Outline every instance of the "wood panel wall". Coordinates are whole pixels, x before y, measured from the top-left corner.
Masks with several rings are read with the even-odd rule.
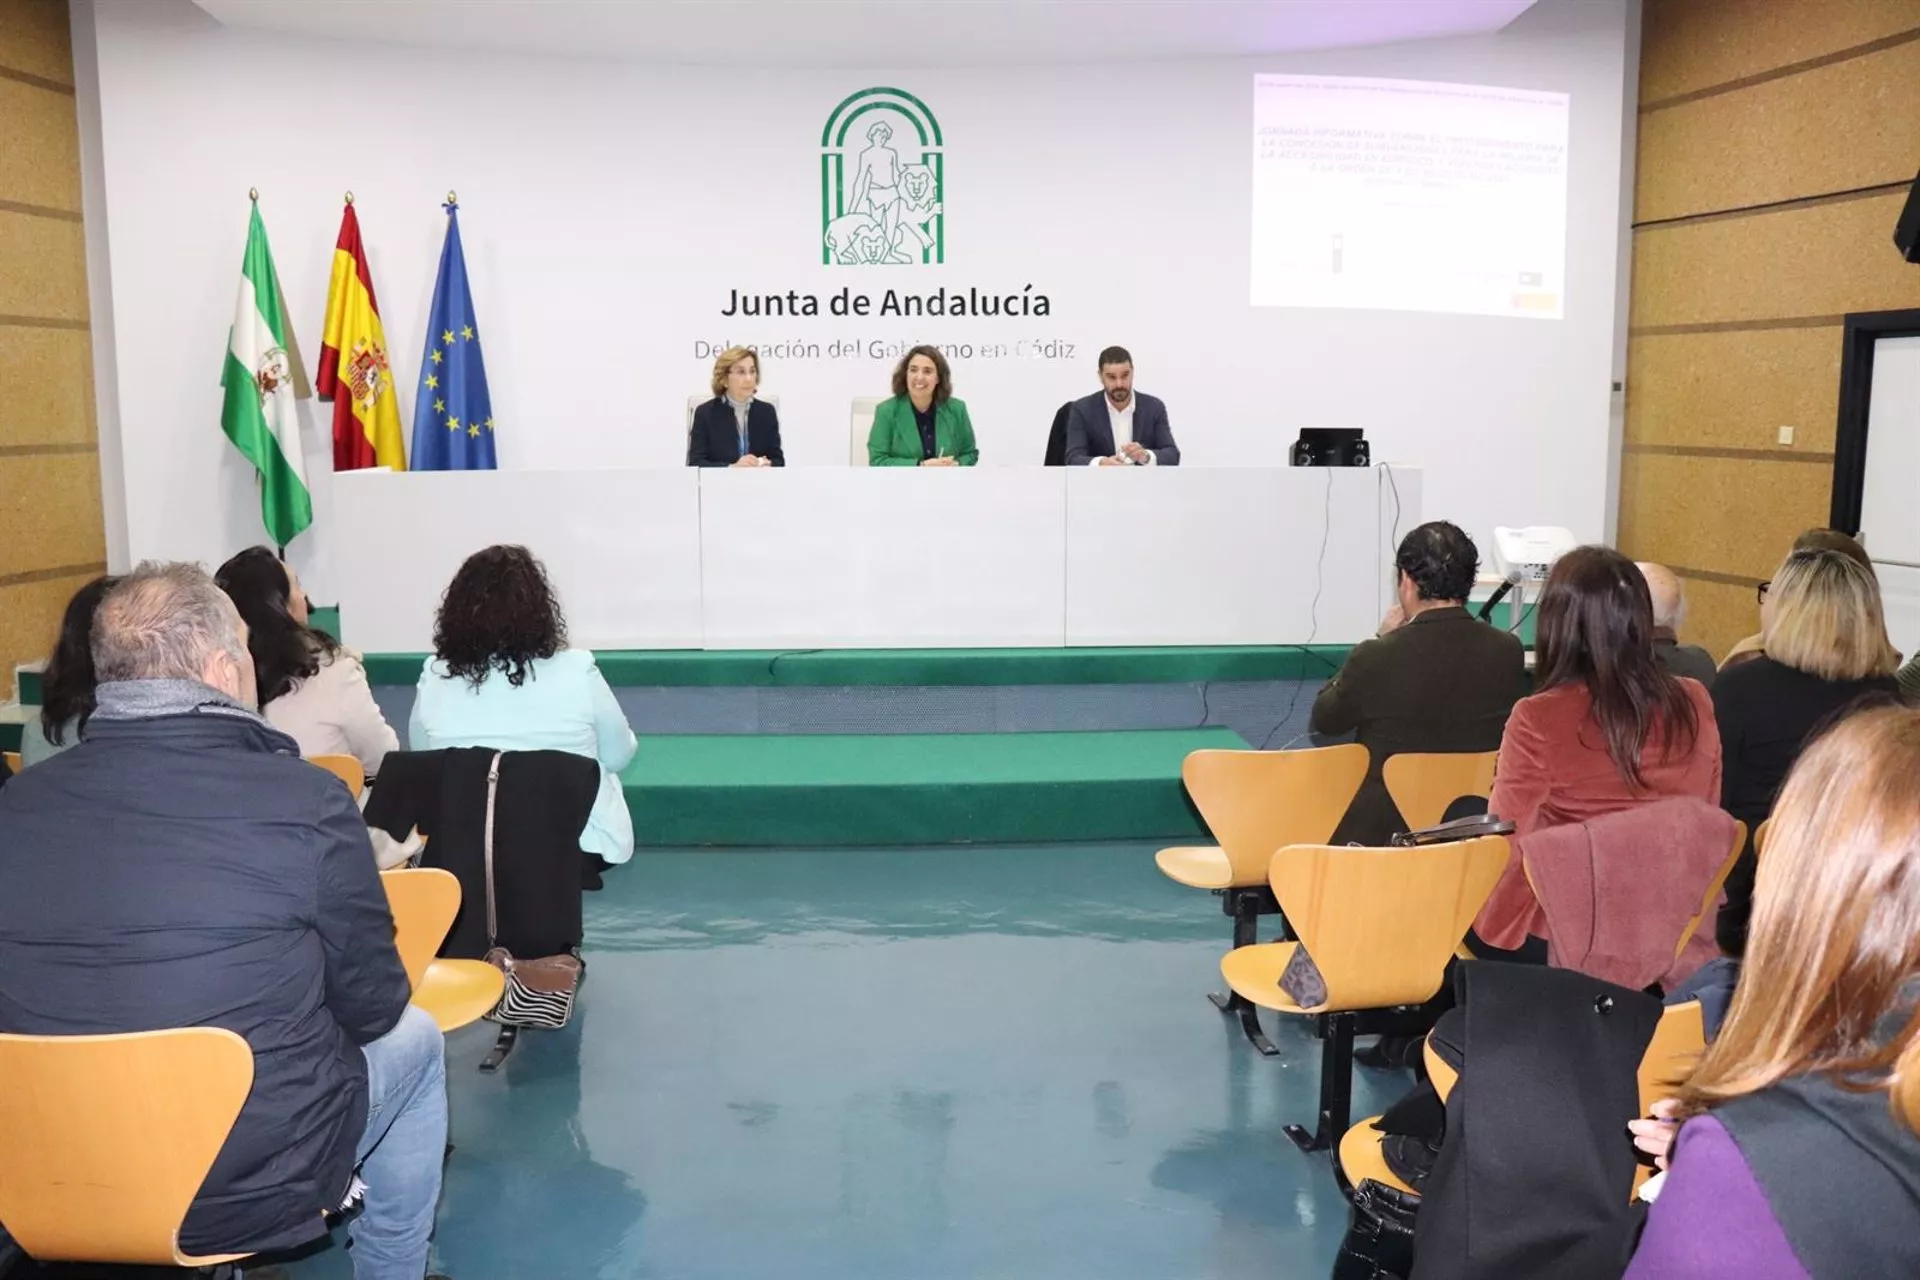
[[[1772,572],[1797,532],[1828,520],[1843,317],[1848,312],[1920,306],[1920,266],[1905,264],[1890,242],[1894,223],[1920,162],[1920,0],[1644,0],[1624,455],[1622,460],[1619,537],[1624,552],[1671,565],[1686,581],[1692,609],[1686,637],[1719,653],[1758,626],[1754,588]],[[1777,444],[1782,425],[1796,428],[1792,446]]]
[[[45,657],[72,591],[106,567],[95,416],[76,107],[67,0],[0,0],[0,701],[11,697],[15,663]]]

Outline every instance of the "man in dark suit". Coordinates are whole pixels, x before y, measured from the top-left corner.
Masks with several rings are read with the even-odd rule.
[[[1103,390],[1074,402],[1068,417],[1065,453],[1065,465],[1179,465],[1180,453],[1171,433],[1164,403],[1155,397],[1133,392],[1133,364],[1126,349],[1112,345],[1101,352],[1098,361]]]
[[[1518,638],[1475,619],[1464,606],[1478,570],[1478,551],[1471,539],[1454,524],[1442,521],[1420,525],[1405,536],[1395,554],[1397,603],[1384,620],[1377,638],[1354,647],[1341,671],[1320,691],[1312,710],[1311,730],[1324,735],[1353,734],[1372,756],[1367,776],[1332,842],[1381,845],[1405,826],[1381,779],[1385,760],[1399,752],[1478,752],[1498,750],[1511,706],[1526,693],[1523,646]]]

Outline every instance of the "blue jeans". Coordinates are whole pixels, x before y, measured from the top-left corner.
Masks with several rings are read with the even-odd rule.
[[[357,1154],[366,1191],[364,1207],[348,1226],[355,1280],[421,1280],[425,1275],[436,1208],[440,1194],[448,1124],[443,1036],[429,1014],[410,1004],[392,1031],[362,1048],[369,1070],[369,1115]]]

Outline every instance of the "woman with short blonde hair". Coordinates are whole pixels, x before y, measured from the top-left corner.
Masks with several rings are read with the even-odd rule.
[[[1920,807],[1913,798],[1920,767],[1920,712],[1896,707],[1861,712],[1811,745],[1782,790],[1759,871],[1750,944],[1726,1022],[1683,1088],[1673,1112],[1687,1122],[1676,1139],[1670,1176],[1654,1207],[1626,1280],[1665,1280],[1669,1277],[1920,1276],[1920,1123],[1908,1088],[1920,1073]]]
[[[1789,554],[1775,574],[1762,607],[1762,646],[1768,658],[1825,680],[1842,681],[1893,675],[1897,664],[1886,631],[1879,588],[1872,572],[1841,552],[1832,550],[1797,550]]]
[[[1894,655],[1886,634],[1879,589],[1874,574],[1842,550],[1795,549],[1778,568],[1762,606],[1764,654],[1721,671],[1711,691],[1725,756],[1720,805],[1752,831],[1768,817],[1780,787],[1808,739],[1821,727],[1844,716],[1861,698],[1896,694]],[[1753,859],[1750,849],[1726,882],[1727,902],[1720,912],[1717,931],[1721,950],[1737,957],[1743,946],[1752,901]]]
[[[733,345],[717,355],[709,384],[714,398],[696,408],[688,439],[688,465],[702,467],[784,467],[777,412],[772,405],[757,398],[760,370],[756,349]]]

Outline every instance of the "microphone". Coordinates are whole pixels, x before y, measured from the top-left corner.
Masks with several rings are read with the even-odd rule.
[[[1513,588],[1519,584],[1521,576],[1518,570],[1510,573],[1483,604],[1476,616],[1480,621],[1488,622],[1494,607],[1506,597]]]

